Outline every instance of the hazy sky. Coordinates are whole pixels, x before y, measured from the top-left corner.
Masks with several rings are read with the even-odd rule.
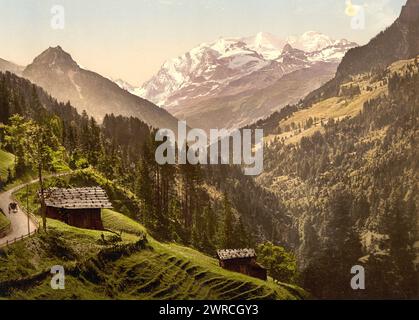
[[[82,66],[106,76],[125,79],[135,85],[139,85],[156,73],[165,60],[179,55],[203,42],[213,41],[222,36],[248,36],[263,31],[282,37],[311,30],[322,32],[335,38],[345,38],[363,44],[384,28],[392,23],[399,14],[405,0],[352,0],[353,4],[365,6],[366,17],[364,30],[353,30],[350,25],[350,18],[345,14],[346,0],[0,0],[0,57],[24,65],[30,63],[34,57],[50,46],[60,45]],[[62,5],[65,10],[65,29],[54,30],[51,26],[52,15],[51,10],[53,5]]]

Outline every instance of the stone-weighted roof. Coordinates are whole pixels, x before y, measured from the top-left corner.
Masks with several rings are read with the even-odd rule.
[[[254,249],[226,249],[224,250],[218,250],[217,253],[218,258],[221,260],[239,259],[246,258],[252,258],[256,257],[256,253]]]
[[[68,209],[87,209],[108,208],[112,208],[112,205],[106,193],[102,188],[98,187],[85,187],[83,188],[71,188],[67,189],[63,188],[52,188],[45,191],[45,200],[46,206],[57,208]]]

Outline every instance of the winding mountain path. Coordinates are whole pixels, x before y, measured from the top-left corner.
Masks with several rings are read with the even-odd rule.
[[[13,197],[13,193],[31,184],[38,182],[38,178],[31,181],[17,186],[11,189],[4,192],[0,193],[0,208],[11,222],[11,232],[6,236],[0,239],[0,247],[5,246],[9,241],[9,243],[13,241],[26,236],[30,233],[35,232],[39,227],[31,216],[28,220],[28,215],[18,205],[18,209],[17,213],[9,213],[8,207],[10,203],[14,201]],[[68,175],[70,173],[62,173],[46,176],[44,178],[56,177]]]
[[[9,213],[8,207],[10,203],[14,201],[13,197],[13,193],[29,184],[35,183],[39,180],[35,179],[35,180],[29,182],[15,187],[11,189],[4,192],[0,193],[0,207],[6,216],[11,222],[11,232],[6,236],[0,239],[0,247],[1,247],[14,240],[26,236],[30,233],[36,231],[38,227],[31,217],[28,221],[28,216],[18,205],[18,209],[17,213]]]

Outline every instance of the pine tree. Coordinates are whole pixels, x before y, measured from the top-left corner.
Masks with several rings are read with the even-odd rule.
[[[145,222],[146,226],[155,227],[156,222],[155,220],[153,202],[153,188],[152,184],[153,184],[150,174],[149,166],[147,161],[143,159],[139,167],[139,170],[137,182],[137,193],[144,202],[143,215]]]
[[[232,207],[231,209],[231,204],[226,193],[224,193],[223,208],[223,214],[224,220],[222,232],[222,247],[226,249],[230,249],[235,247],[234,221],[234,217]]]
[[[204,216],[206,228],[205,233],[212,242],[215,243],[216,241],[216,237],[218,229],[218,221],[217,216],[212,208],[210,202],[204,209]]]
[[[234,229],[234,247],[237,248],[246,248],[250,247],[251,243],[251,241],[249,233],[241,217],[240,217]]]
[[[387,202],[385,222],[385,227],[389,237],[390,256],[394,264],[396,271],[397,278],[393,286],[393,293],[395,298],[408,298],[415,295],[417,288],[414,284],[415,280],[415,274],[413,262],[415,258],[414,245],[414,228],[415,224],[416,208],[413,200],[409,198],[407,206],[403,200],[400,192],[393,192]]]

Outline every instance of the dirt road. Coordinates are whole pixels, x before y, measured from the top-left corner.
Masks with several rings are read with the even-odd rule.
[[[0,247],[6,244],[7,241],[12,241],[23,236],[25,236],[37,230],[37,226],[32,219],[27,220],[29,219],[25,212],[24,213],[18,205],[18,213],[9,213],[8,206],[13,200],[12,194],[18,190],[26,186],[28,184],[24,184],[15,187],[11,189],[0,194],[0,206],[1,210],[5,213],[6,217],[11,221],[11,231],[6,237],[0,238]],[[37,182],[37,180],[34,180],[28,183],[31,184]]]

